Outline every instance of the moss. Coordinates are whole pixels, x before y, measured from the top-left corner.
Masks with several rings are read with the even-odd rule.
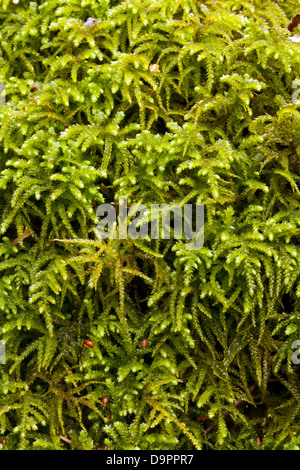
[[[297,12],[298,1],[225,0],[103,1],[86,0],[21,2],[0,1],[0,79],[5,85],[5,98],[0,106],[0,338],[6,349],[5,364],[0,364],[0,432],[8,449],[161,449],[297,449],[299,445],[299,366],[292,360],[299,334],[299,177],[300,120],[297,87],[300,69],[299,44],[291,39],[300,29],[287,30],[291,19]],[[151,204],[196,204],[204,206],[204,247],[190,251],[185,238],[155,239],[98,239],[96,208],[104,202],[118,209],[119,196],[126,196],[129,204],[140,203],[149,208]],[[92,341],[93,349],[82,343]]]

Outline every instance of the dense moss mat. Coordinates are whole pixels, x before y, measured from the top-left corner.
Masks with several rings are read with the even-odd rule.
[[[145,1],[82,0],[16,1],[0,0],[0,78],[2,85],[0,112],[0,337],[5,356],[0,365],[0,433],[8,449],[169,449],[300,449],[300,401],[298,353],[300,284],[299,279],[300,76],[299,27],[289,22],[299,11],[299,0],[280,1],[262,0],[169,0]],[[186,238],[127,238],[102,239],[97,236],[97,207],[104,202],[118,209],[119,196],[127,197],[128,204],[197,204],[204,208],[204,246],[191,250]]]

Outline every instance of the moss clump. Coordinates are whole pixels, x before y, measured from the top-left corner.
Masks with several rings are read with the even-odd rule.
[[[300,419],[299,370],[295,340],[300,340],[299,315],[299,234],[300,122],[298,90],[300,86],[299,26],[288,29],[291,18],[297,14],[298,0],[201,1],[191,0],[71,1],[54,0],[33,2],[0,0],[0,79],[5,89],[0,110],[0,338],[6,350],[5,363],[0,365],[0,433],[9,449],[161,449],[299,449]],[[122,195],[130,204],[199,204],[205,208],[204,246],[190,251],[185,238],[155,239],[132,238],[100,240],[95,231],[99,204],[117,204]]]

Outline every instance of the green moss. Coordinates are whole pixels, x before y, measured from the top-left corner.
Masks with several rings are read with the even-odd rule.
[[[300,340],[299,315],[299,237],[300,121],[298,92],[300,76],[299,44],[290,38],[300,30],[286,28],[297,11],[298,1],[226,0],[103,1],[87,0],[21,2],[0,1],[0,79],[5,85],[5,101],[0,106],[0,338],[6,346],[5,364],[0,364],[0,433],[9,449],[151,449],[298,449],[300,420],[299,366],[292,361],[295,341]],[[205,209],[204,246],[190,251],[185,240],[97,239],[96,207],[102,203],[117,203],[122,195],[132,204],[203,204]],[[82,347],[82,362],[79,355],[84,339],[92,340],[94,348]],[[104,396],[109,398],[109,405],[101,403]]]

